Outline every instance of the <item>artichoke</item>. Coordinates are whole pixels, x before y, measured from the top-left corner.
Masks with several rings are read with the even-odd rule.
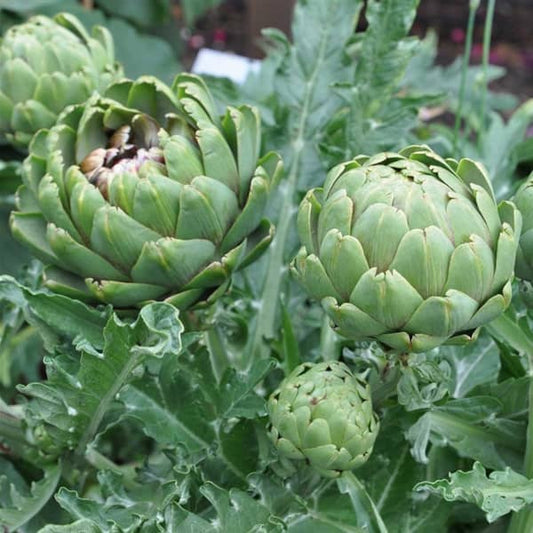
[[[270,396],[267,407],[271,425],[270,436],[281,456],[287,458],[297,460],[307,460],[309,464],[323,475],[329,477],[337,477],[342,471],[354,469],[364,463],[369,457],[379,430],[379,421],[373,412],[369,386],[358,377],[354,376],[345,364],[336,361],[317,363],[305,363],[299,366],[282,382],[277,390]]]
[[[351,339],[373,339],[394,350],[422,352],[444,343],[466,343],[476,335],[477,329],[502,313],[511,300],[511,283],[522,218],[512,203],[504,202],[497,206],[491,184],[483,168],[472,160],[444,160],[426,146],[411,146],[397,153],[381,153],[372,157],[360,156],[331,170],[323,187],[310,191],[301,203],[298,215],[298,230],[303,245],[292,264],[292,271],[312,296],[319,300],[339,333]]]
[[[516,260],[515,271],[517,277],[528,282],[533,282],[533,175],[532,173],[519,189],[514,197],[514,201],[523,218],[522,232],[520,237]]]
[[[247,106],[228,108],[224,116],[219,117],[208,89],[200,78],[185,74],[177,77],[172,89],[152,77],[143,77],[136,81],[124,80],[109,87],[104,96],[94,94],[85,104],[69,107],[50,130],[39,130],[30,144],[30,153],[23,165],[23,183],[17,194],[18,212],[12,213],[11,224],[13,234],[47,264],[46,285],[57,292],[92,302],[108,303],[118,308],[141,307],[146,301],[163,300],[183,309],[200,302],[209,303],[224,291],[234,270],[251,262],[268,244],[272,237],[272,226],[261,217],[267,200],[271,175],[280,167],[276,154],[267,154],[260,162],[260,120],[255,109]]]
[[[111,36],[105,28],[96,26],[90,36],[75,16],[66,13],[57,15],[54,19],[41,16],[32,17],[25,23],[9,28],[0,44],[0,134],[4,134],[16,146],[25,149],[36,131],[53,125],[61,111],[68,105],[86,101],[94,90],[101,91],[121,76],[121,69],[114,61],[114,48]]]

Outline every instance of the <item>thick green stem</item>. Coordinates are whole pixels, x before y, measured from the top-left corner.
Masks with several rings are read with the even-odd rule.
[[[231,365],[218,328],[215,325],[204,333],[207,344],[209,348],[211,363],[215,377],[219,383],[226,369]]]
[[[488,0],[488,4],[483,37],[483,50],[482,54],[483,76],[483,85],[481,95],[481,100],[480,119],[478,141],[478,145],[481,146],[485,127],[486,104],[488,88],[488,77],[489,57],[493,22],[495,6],[495,0]]]
[[[528,352],[528,370],[529,384],[528,401],[529,403],[528,416],[527,441],[524,462],[524,473],[529,479],[533,479],[533,352]],[[530,505],[513,516],[507,533],[531,533],[533,530],[533,510]]]
[[[321,355],[324,360],[338,360],[340,355],[340,344],[337,335],[330,326],[330,320],[328,316],[324,315],[322,323],[320,340],[321,350]]]
[[[307,139],[308,120],[312,113],[311,107],[314,89],[323,64],[327,61],[328,34],[325,32],[318,48],[315,66],[308,79],[302,101],[296,134],[292,139],[290,145],[292,157],[288,175],[282,186],[283,200],[274,240],[271,246],[267,271],[255,327],[247,353],[250,361],[255,357],[267,357],[269,353],[268,341],[275,337],[276,314],[279,304],[282,283],[286,276],[287,270],[285,262],[285,256],[288,239],[296,210],[295,197],[303,154]]]
[[[466,35],[465,48],[463,58],[459,92],[458,99],[458,106],[456,112],[453,143],[453,153],[457,158],[457,154],[456,152],[459,140],[459,132],[462,119],[462,110],[464,101],[466,86],[466,78],[471,55],[473,36],[474,25],[476,12],[479,6],[479,0],[471,0],[470,4],[468,21]]]
[[[281,284],[286,270],[284,258],[285,248],[295,211],[294,198],[297,176],[297,166],[299,162],[299,156],[296,156],[288,178],[285,183],[284,198],[275,237],[271,247],[268,268],[262,295],[262,302],[257,316],[257,320],[251,347],[249,351],[250,357],[268,357],[268,340],[274,338],[276,313],[278,306],[281,289]]]

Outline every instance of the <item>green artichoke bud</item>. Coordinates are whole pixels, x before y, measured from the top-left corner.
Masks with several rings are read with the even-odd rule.
[[[374,339],[395,350],[422,352],[444,343],[465,344],[476,335],[478,328],[499,316],[511,301],[511,283],[522,218],[512,203],[504,202],[497,206],[491,184],[483,168],[472,160],[444,160],[426,146],[411,146],[398,153],[382,153],[372,157],[360,156],[331,170],[323,187],[310,191],[301,203],[298,215],[298,230],[303,245],[292,265],[292,270],[310,294],[320,301],[340,334],[352,339]]]
[[[86,101],[94,90],[101,91],[123,74],[114,61],[114,48],[111,34],[104,27],[94,27],[91,37],[75,16],[64,13],[56,16],[53,20],[43,16],[32,17],[25,23],[10,27],[0,43],[0,134],[5,134],[10,142],[25,150],[36,130],[53,126],[61,111],[68,105]]]
[[[354,469],[364,463],[369,457],[379,430],[379,421],[373,412],[369,386],[358,377],[354,376],[345,364],[335,361],[314,364],[308,362],[299,366],[281,383],[279,387],[269,398],[268,409],[271,425],[270,435],[277,449],[282,457],[297,460],[307,460],[309,464],[323,475],[329,477],[337,477],[342,471]]]
[[[258,162],[260,147],[260,122],[256,109],[246,106],[228,109],[223,117],[219,117],[208,89],[200,78],[190,75],[179,75],[171,89],[155,78],[145,77],[136,81],[124,80],[109,87],[104,96],[94,94],[85,104],[69,107],[50,130],[40,130],[31,142],[29,155],[23,165],[23,184],[18,192],[18,212],[11,214],[12,233],[50,267],[46,271],[46,283],[49,288],[72,297],[111,304],[118,308],[140,307],[145,301],[164,300],[183,309],[198,302],[211,302],[226,289],[233,271],[251,262],[269,243],[273,234],[271,225],[262,219],[271,177],[279,168],[279,159],[271,153]]]
[[[522,230],[517,253],[515,269],[516,276],[521,279],[529,282],[533,281],[533,172],[519,189],[514,198],[515,205],[521,213],[523,221]]]

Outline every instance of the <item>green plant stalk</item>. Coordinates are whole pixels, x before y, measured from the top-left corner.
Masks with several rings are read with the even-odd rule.
[[[300,154],[295,154],[295,158],[291,167],[288,178],[285,183],[284,198],[275,237],[271,247],[267,272],[264,287],[262,293],[262,304],[257,315],[256,324],[250,350],[248,350],[250,362],[255,357],[268,357],[268,345],[266,341],[274,337],[275,331],[276,310],[278,306],[281,289],[281,283],[284,276],[284,262],[285,249],[292,221],[296,211],[293,198],[295,193]]]
[[[528,403],[529,401],[528,414],[527,441],[524,463],[524,473],[528,479],[533,479],[533,352],[528,352],[528,374],[529,380]],[[529,506],[521,511],[513,515],[508,531],[508,533],[531,533],[533,530],[533,509]]]
[[[491,323],[486,327],[491,335],[504,341],[514,349],[523,354],[527,354],[529,383],[528,398],[528,420],[526,450],[524,461],[524,473],[529,479],[533,478],[533,342],[530,329],[526,331],[507,313],[505,313]],[[513,515],[508,531],[508,533],[530,533],[533,529],[533,511],[527,508]]]
[[[321,353],[323,360],[338,360],[340,356],[340,343],[335,332],[330,325],[330,318],[325,313],[322,322],[321,333],[320,337]]]
[[[470,2],[465,45],[465,49],[463,59],[459,91],[458,100],[458,105],[455,119],[453,143],[453,152],[454,156],[457,156],[457,148],[459,140],[459,132],[462,119],[462,110],[464,101],[466,86],[466,77],[472,49],[473,35],[474,25],[476,12],[479,6],[479,0],[474,0]]]
[[[204,333],[206,342],[208,346],[213,372],[218,383],[219,384],[226,369],[231,366],[219,329],[215,325]]]
[[[314,69],[309,77],[306,87],[296,135],[291,141],[292,158],[287,179],[283,182],[284,196],[275,237],[270,250],[268,268],[261,298],[261,306],[256,319],[255,330],[252,336],[250,349],[247,350],[250,364],[254,357],[267,357],[269,353],[269,347],[266,341],[273,338],[275,334],[276,313],[279,303],[282,281],[285,277],[286,270],[285,255],[286,246],[292,224],[293,219],[297,211],[295,204],[295,196],[306,139],[305,135],[307,127],[308,118],[311,113],[311,105],[315,82],[320,73],[321,66],[327,59],[327,40],[324,36],[320,44]]]
[[[488,0],[487,13],[485,21],[483,39],[482,63],[483,67],[483,84],[481,94],[480,125],[478,137],[478,146],[481,146],[485,126],[486,104],[488,88],[488,77],[489,57],[493,22],[495,6],[495,0]]]
[[[369,533],[388,533],[387,527],[383,521],[377,508],[373,501],[368,494],[364,486],[354,474],[349,471],[345,471],[337,481],[340,492],[348,494],[355,512],[358,526]]]

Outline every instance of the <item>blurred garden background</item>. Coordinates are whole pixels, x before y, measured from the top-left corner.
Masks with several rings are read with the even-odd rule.
[[[149,72],[170,82],[178,69],[190,69],[199,50],[205,47],[255,58],[262,58],[261,28],[274,27],[290,34],[290,22],[295,0],[167,0],[0,0],[0,27],[3,29],[36,13],[51,15],[64,10],[74,13],[88,26],[104,23],[114,34],[118,58],[126,67],[127,74],[132,77]],[[531,0],[496,0],[490,59],[491,63],[505,67],[508,74],[497,82],[496,87],[512,93],[523,100],[531,95],[533,87],[533,42]],[[466,24],[471,3],[467,0],[421,0],[412,33],[422,36],[433,30],[438,37],[438,63],[448,64],[464,52]],[[484,21],[486,14],[486,2],[478,2],[471,60],[474,64],[481,62]],[[366,24],[362,16],[361,25]]]

